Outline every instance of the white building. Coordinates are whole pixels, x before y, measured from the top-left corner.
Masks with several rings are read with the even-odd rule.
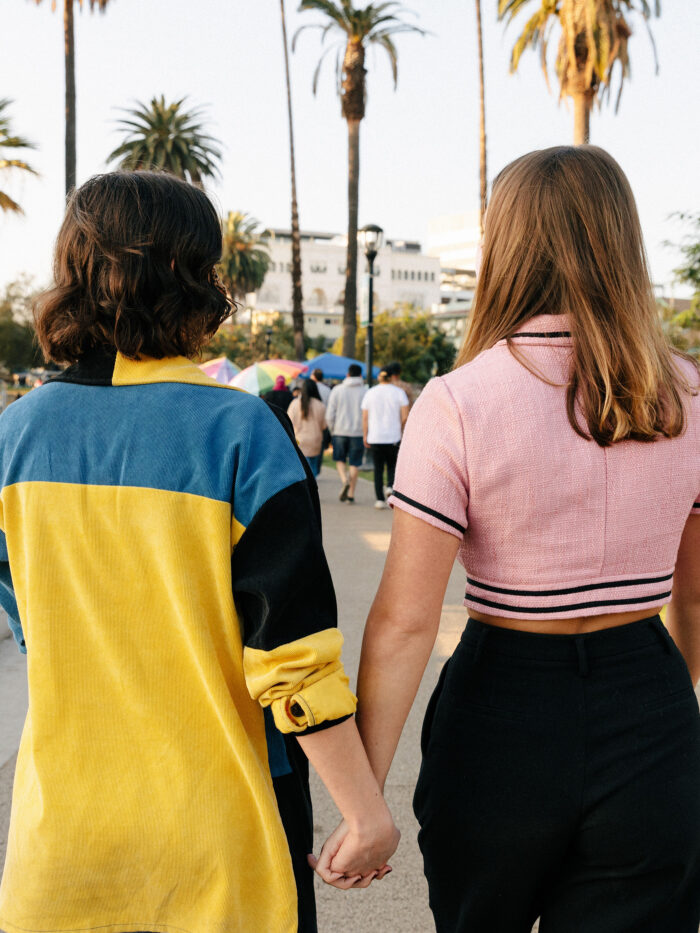
[[[331,342],[342,334],[342,316],[345,281],[347,238],[339,235],[314,232],[301,233],[302,288],[306,332],[312,338],[322,335]],[[423,255],[419,243],[395,240],[386,242],[374,262],[374,313],[395,309],[396,305],[410,304],[419,309],[427,311],[440,303],[440,263],[437,258]],[[256,294],[254,304],[255,312],[279,312],[285,316],[291,315],[292,303],[291,261],[291,234],[289,230],[272,230],[267,240],[271,261],[264,283]],[[358,262],[358,308],[359,312],[367,263],[364,254],[359,249]]]
[[[447,269],[474,272],[475,268],[477,248],[480,241],[479,211],[471,211],[466,213],[437,217],[428,222],[427,255],[438,258],[442,267]]]

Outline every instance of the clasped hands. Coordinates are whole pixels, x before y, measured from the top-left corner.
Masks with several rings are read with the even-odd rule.
[[[323,844],[318,860],[312,853],[308,857],[309,864],[326,883],[341,889],[366,888],[375,880],[380,880],[393,870],[387,862],[399,845],[400,833],[394,824],[388,809],[384,804],[384,813],[373,819],[368,813],[368,818],[351,824],[344,819]]]

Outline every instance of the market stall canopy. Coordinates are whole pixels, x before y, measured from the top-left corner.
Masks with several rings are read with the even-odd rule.
[[[321,369],[324,374],[324,379],[339,380],[343,380],[347,375],[348,367],[352,364],[356,364],[360,366],[362,371],[362,376],[366,377],[366,370],[365,363],[354,359],[330,353],[325,353],[310,360],[300,374],[304,377],[309,377],[312,371],[317,368]],[[373,375],[375,379],[381,371],[379,367],[373,365]]]
[[[228,384],[241,370],[225,356],[203,362],[199,368],[206,374],[219,383]]]
[[[261,395],[273,389],[275,381],[278,375],[283,375],[286,384],[299,375],[304,367],[304,363],[280,359],[272,359],[253,364],[241,371],[230,380],[229,384],[255,395]]]

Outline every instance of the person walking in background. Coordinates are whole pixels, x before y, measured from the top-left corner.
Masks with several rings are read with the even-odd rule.
[[[339,496],[340,500],[354,503],[356,486],[364,454],[362,401],[367,391],[367,387],[362,378],[362,370],[359,364],[350,364],[346,379],[339,385],[332,388],[326,413],[326,420],[331,434],[334,458],[342,486]]]
[[[307,756],[346,818],[314,864],[322,878],[337,887],[365,886],[384,872],[399,839],[359,738],[353,716],[356,702],[343,671],[335,594],[322,545],[318,491],[284,413],[252,395],[212,381],[191,361],[232,310],[215,270],[222,248],[220,220],[204,191],[167,173],[117,172],[94,177],[71,193],[55,249],[55,285],[36,299],[36,332],[45,357],[69,365],[59,376],[13,405],[0,418],[0,600],[27,660],[29,708],[16,764],[9,837],[0,892],[0,928],[7,933],[91,930],[254,933],[317,933],[311,864],[313,832]]]
[[[315,368],[312,372],[310,378],[316,384],[319,394],[320,399],[327,408],[327,406],[331,392],[331,388],[323,382],[324,375],[323,370],[319,368]]]
[[[410,384],[401,379],[402,368],[401,363],[397,361],[392,361],[384,368],[388,375],[392,384],[405,392],[409,402],[409,412],[414,402],[413,390]]]
[[[284,376],[280,374],[276,378],[273,389],[263,394],[262,398],[267,402],[286,412],[294,397],[293,393],[286,384]]]
[[[309,463],[313,476],[317,477],[320,471],[322,455],[323,435],[326,426],[325,407],[319,397],[318,385],[312,380],[307,378],[302,384],[299,398],[294,398],[286,411],[294,429],[295,438],[299,447]]]
[[[429,382],[408,419],[390,503],[396,508],[387,563],[365,630],[358,684],[360,731],[378,779],[382,785],[437,634],[446,586],[457,554],[467,573],[465,604],[470,614],[460,643],[444,667],[427,710],[421,740],[423,761],[413,803],[437,933],[526,933],[539,916],[542,933],[697,933],[700,922],[700,718],[693,686],[700,678],[700,374],[697,362],[669,346],[662,332],[633,193],[618,163],[601,148],[553,147],[525,155],[506,167],[495,180],[486,218],[482,260],[468,332],[454,372]],[[669,599],[665,627],[657,613]]]
[[[362,401],[363,433],[364,446],[371,449],[374,467],[375,509],[384,509],[388,507],[385,500],[384,481],[385,467],[387,474],[387,492],[391,495],[400,441],[409,410],[409,400],[404,390],[392,384],[385,368],[379,373],[377,385],[368,390]]]

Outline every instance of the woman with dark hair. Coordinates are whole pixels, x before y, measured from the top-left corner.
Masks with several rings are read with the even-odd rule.
[[[324,431],[327,427],[325,415],[325,407],[322,402],[317,384],[311,379],[305,379],[302,383],[299,397],[292,401],[287,411],[293,427],[297,443],[308,462],[313,475],[317,477],[320,471],[323,451],[323,439]]]
[[[55,285],[36,302],[36,333],[47,358],[70,365],[60,376],[14,405],[0,419],[0,599],[28,663],[29,709],[17,761],[9,839],[0,895],[0,926],[5,933],[87,931],[287,933],[316,930],[311,868],[312,827],[306,754],[346,818],[320,855],[317,872],[336,887],[364,886],[385,872],[398,837],[362,748],[352,716],[356,705],[342,668],[334,591],[321,544],[320,514],[316,486],[289,432],[286,416],[249,394],[215,383],[190,360],[232,309],[214,269],[221,255],[221,230],[214,208],[202,191],[164,173],[111,173],[93,178],[71,195],[55,249]]]
[[[411,411],[399,456],[393,493],[394,523],[385,572],[366,627],[359,678],[360,732],[382,786],[436,636],[447,581],[456,555],[467,571],[465,604],[470,616],[458,647],[444,667],[427,711],[422,736],[423,762],[414,801],[434,917],[439,933],[528,933],[539,915],[541,933],[579,930],[600,933],[697,933],[700,920],[700,719],[693,685],[700,677],[700,401],[698,364],[667,345],[661,329],[632,191],[619,165],[601,149],[582,145],[531,152],[507,166],[495,181],[485,223],[483,257],[466,340],[454,372],[430,382]],[[670,599],[664,627],[657,613]]]

